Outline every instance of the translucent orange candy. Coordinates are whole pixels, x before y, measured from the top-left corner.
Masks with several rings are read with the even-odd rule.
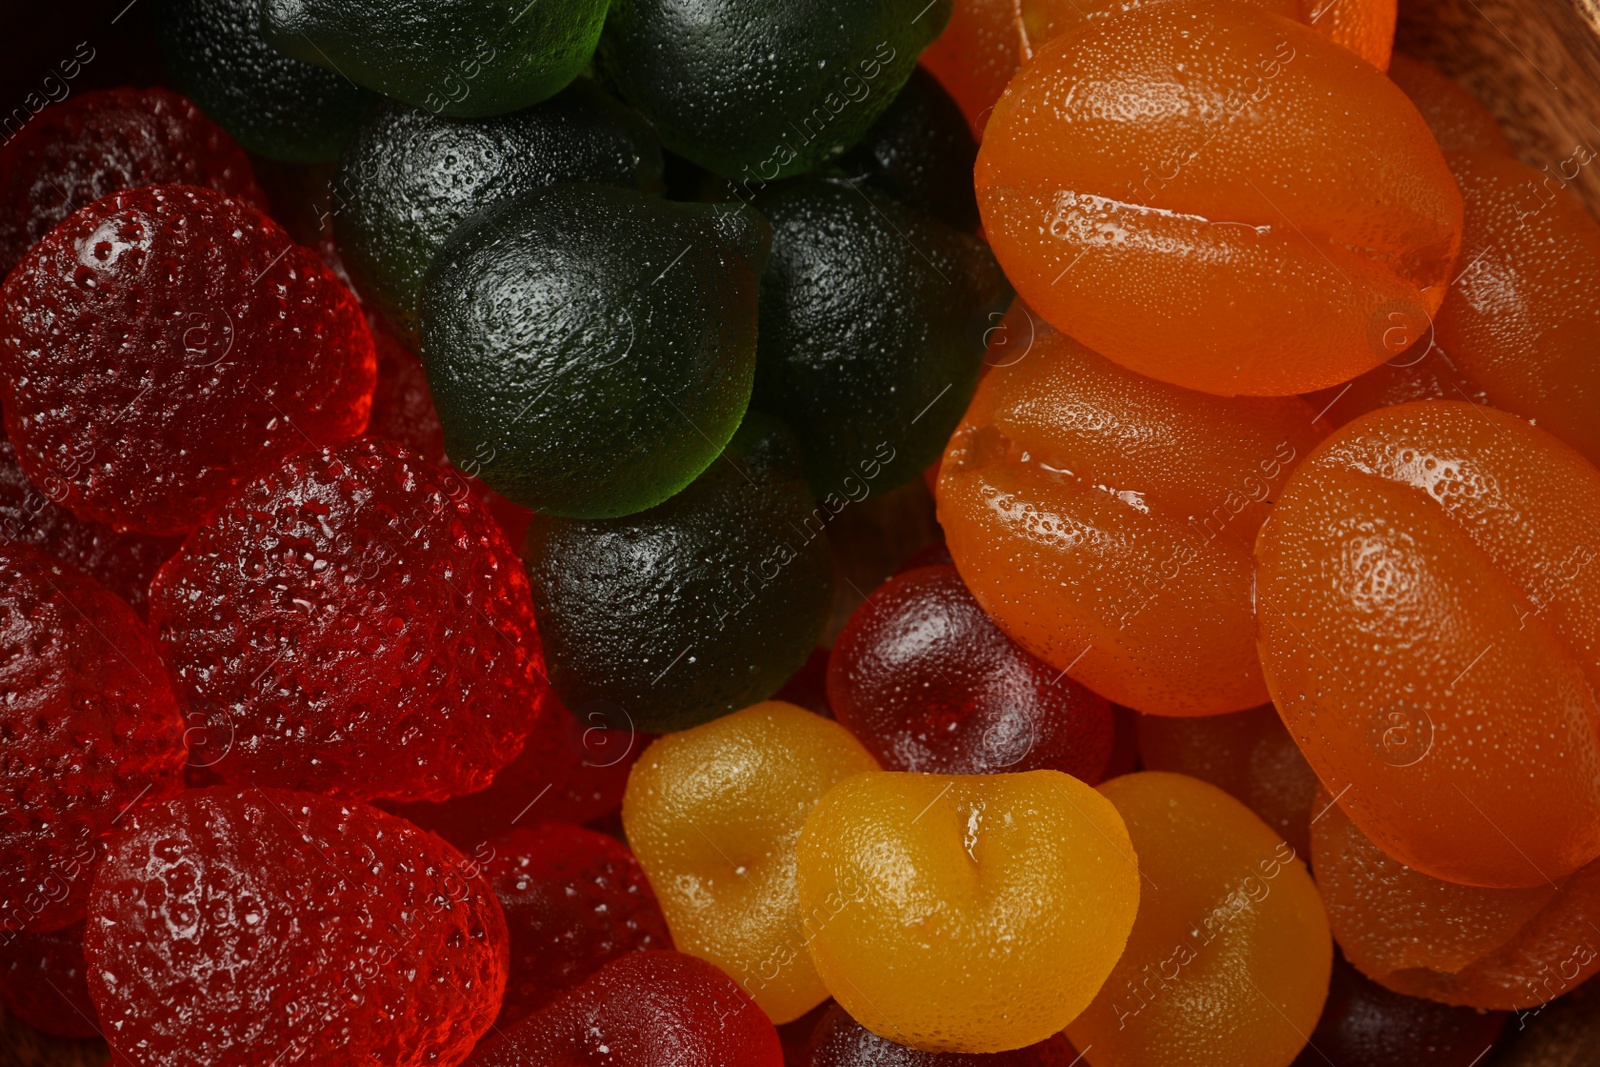
[[[1388,75],[1413,103],[1429,126],[1442,150],[1446,152],[1473,151],[1499,152],[1508,155],[1513,154],[1513,149],[1494,117],[1470,92],[1428,62],[1397,52],[1391,58]]]
[[[1015,78],[993,111],[974,174],[985,232],[1020,296],[1049,322],[1114,361],[1152,377],[1216,394],[1286,395],[1342,383],[1400,352],[1389,345],[1393,315],[1420,326],[1438,310],[1461,241],[1462,196],[1426,123],[1403,93],[1376,68],[1297,22],[1254,7],[1208,0],[1173,0],[1054,39]]]
[[[1496,889],[1465,886],[1433,879],[1383,854],[1324,792],[1315,802],[1320,815],[1313,827],[1313,861],[1316,879],[1335,936],[1348,960],[1374,980],[1397,992],[1451,1004],[1494,1010],[1518,1010],[1544,1003],[1600,972],[1600,935],[1589,922],[1600,908],[1600,862],[1592,863],[1558,883],[1525,888]]]
[[[957,100],[979,140],[991,110],[1010,80],[1030,62],[1036,50],[1060,34],[1147,6],[1139,0],[956,0],[946,31],[922,54],[921,61]],[[1246,0],[1254,5],[1301,22],[1348,48],[1381,70],[1390,62],[1397,6],[1393,0]]]
[[[1410,350],[1343,387],[1324,391],[1317,408],[1329,407],[1327,416],[1334,424],[1389,404],[1428,397],[1477,401],[1523,416],[1584,454],[1592,462],[1600,463],[1600,358],[1600,286],[1600,228],[1563,181],[1595,156],[1580,144],[1571,157],[1541,172],[1499,152],[1453,153],[1447,157],[1463,191],[1466,205],[1463,246],[1454,281],[1434,321],[1432,336],[1424,335]]]
[[[1305,865],[1292,849],[1238,801],[1213,786],[1183,775],[1147,771],[1117,778],[1099,787],[1125,821],[1142,874],[1138,912],[1125,951],[1091,1005],[1065,1029],[1068,1038],[1095,1067],[1289,1067],[1317,1023],[1328,988],[1333,953],[1327,918]]]
[[[1489,888],[1537,887],[1564,878],[1600,855],[1600,707],[1600,473],[1573,450],[1512,415],[1460,402],[1428,401],[1386,408],[1356,420],[1328,438],[1294,472],[1259,535],[1256,551],[1261,660],[1277,708],[1313,768],[1366,836],[1391,857],[1434,878]]]
[[[1251,553],[1257,530],[1292,467],[1319,440],[1311,408],[1298,398],[1222,398],[1185,390],[1133,374],[1061,334],[1040,330],[1029,348],[985,376],[943,459],[937,490],[938,512],[954,562],[973,595],[1009,636],[1038,657],[1117,703],[1152,714],[1205,715],[1257,706],[1268,700],[1256,652]]]

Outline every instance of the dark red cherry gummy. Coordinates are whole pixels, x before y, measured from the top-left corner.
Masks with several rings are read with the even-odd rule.
[[[1025,1048],[994,1054],[939,1053],[913,1049],[882,1038],[863,1028],[838,1005],[832,1005],[818,1022],[808,1045],[804,1067],[1071,1067],[1081,1059],[1064,1037],[1058,1034]]]
[[[516,756],[548,696],[526,579],[519,561],[486,509],[453,472],[428,462],[396,442],[368,437],[297,455],[252,483],[190,537],[152,582],[151,619],[185,710],[220,722],[231,731],[231,749],[209,767],[222,781],[337,793],[359,799],[437,800],[486,787],[492,775]]]
[[[485,842],[515,829],[545,822],[585,823],[618,810],[632,765],[653,738],[623,730],[603,729],[598,722],[586,725],[571,715],[551,692],[546,711],[536,719],[518,756],[496,774],[488,788],[437,803],[422,802],[402,804],[383,801],[381,806],[441,835],[469,854],[480,855]]]
[[[484,860],[484,872],[505,911],[511,946],[510,975],[497,1025],[502,1030],[531,1014],[614,959],[631,951],[672,948],[666,924],[651,888],[631,851],[609,836],[584,828],[556,822],[517,830],[488,842],[493,853]]]
[[[120,534],[104,524],[80,519],[39,490],[23,473],[9,440],[0,434],[0,540],[21,542],[78,568],[127,601],[141,617],[147,616],[149,583],[159,565],[175,553],[182,539],[138,534]]]
[[[0,544],[0,752],[0,940],[18,930],[56,930],[82,918],[94,861],[104,849],[104,835],[137,801],[157,799],[181,789],[185,753],[184,727],[152,638],[127,604],[83,574],[22,544]]]
[[[165,88],[123,88],[92,91],[45,108],[0,148],[0,275],[5,273],[60,222],[77,209],[113,192],[155,184],[178,183],[207,187],[267,210],[267,202],[244,151],[188,99]]]
[[[985,614],[951,565],[938,565],[904,572],[890,579],[855,610],[837,640],[828,667],[828,696],[835,715],[887,769],[944,774],[998,773],[1054,768],[1092,784],[1102,778],[1112,751],[1113,721],[1109,703],[1017,646]]]
[[[43,933],[0,934],[0,1001],[15,1018],[38,1030],[62,1037],[86,1039],[100,1036],[98,1014],[88,992],[83,946],[84,924],[80,922],[60,930]]]
[[[769,1019],[729,977],[707,961],[675,952],[649,951],[621,956],[535,1014],[481,1046],[467,1063],[474,1067],[783,1067],[778,1035]]]
[[[227,499],[243,481],[269,470],[291,452],[358,434],[367,423],[375,374],[372,340],[357,302],[314,253],[295,244],[276,223],[242,202],[193,186],[161,185],[116,193],[79,209],[23,258],[0,289],[0,368],[6,426],[24,471],[46,494],[78,515],[123,529],[156,534],[185,533]]]
[[[251,1067],[295,1063],[332,1067],[454,1067],[488,1028],[499,1003],[507,968],[507,934],[499,906],[474,864],[442,840],[365,804],[283,790],[214,788],[186,793],[132,815],[96,874],[85,941],[90,988],[113,1049],[141,1067]]]

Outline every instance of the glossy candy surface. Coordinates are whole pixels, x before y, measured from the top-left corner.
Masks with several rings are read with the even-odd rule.
[[[163,58],[178,87],[230,133],[243,146],[266,157],[299,164],[335,161],[344,143],[366,112],[379,103],[379,95],[361,88],[336,71],[284,55],[264,41],[260,22],[261,0],[163,0],[156,8],[157,35]]]
[[[879,771],[851,777],[828,793],[807,820],[798,845],[801,908],[815,919],[809,944],[813,961],[829,992],[859,1022],[878,1036],[928,1051],[978,1053],[1017,1049],[1048,1039],[1088,1005],[1123,951],[1140,899],[1138,860],[1116,809],[1093,789],[1057,771],[955,777]]]
[[[18,930],[49,931],[82,919],[93,864],[103,852],[103,837],[135,801],[159,799],[181,789],[188,737],[152,638],[127,604],[86,576],[21,544],[0,544],[0,728],[6,756],[0,770],[0,938]]]
[[[1380,851],[1336,804],[1313,827],[1313,864],[1334,933],[1346,957],[1360,970],[1394,991],[1451,1004],[1501,1010],[1530,1008],[1565,993],[1600,971],[1600,955],[1593,947],[1592,917],[1600,901],[1600,861],[1556,883],[1517,889],[1489,889],[1444,882],[1407,867]],[[1330,802],[1324,792],[1318,806]]]
[[[1590,565],[1600,514],[1600,474],[1575,452],[1513,416],[1462,402],[1430,401],[1382,409],[1342,428],[1305,459],[1280,495],[1256,546],[1262,663],[1279,712],[1315,771],[1353,819],[1386,853],[1433,877],[1493,887],[1533,887],[1567,876],[1600,854],[1600,746],[1593,686],[1600,675],[1600,570]]]
[[[713,0],[688,6],[665,0],[620,0],[612,6],[595,60],[599,73],[628,102],[647,116],[670,150],[754,192],[775,179],[807,172],[852,146],[887,108],[908,78],[922,49],[938,35],[949,16],[951,0],[885,0],[867,5],[851,0]]]
[[[96,876],[85,945],[91,991],[117,1055],[141,1067],[246,1067],[290,1056],[330,1067],[378,1062],[401,1067],[454,1067],[490,1025],[507,976],[507,932],[500,906],[469,860],[437,838],[366,805],[287,790],[193,790],[128,816]]]
[[[314,253],[295,244],[281,228],[246,204],[196,186],[158,185],[117,193],[81,208],[29,252],[0,288],[0,365],[7,431],[28,478],[75,514],[124,530],[156,534],[186,534],[247,481],[309,444],[330,443],[360,432],[367,422],[375,372],[371,335],[353,297]]]
[[[121,88],[84,93],[52,106],[8,139],[0,153],[0,274],[8,271],[35,244],[73,211],[112,192],[158,183],[181,183],[208,187],[266,210],[266,203],[246,154],[190,101],[169,90]]]
[[[363,121],[343,153],[331,212],[341,255],[362,293],[401,340],[416,349],[420,343],[418,307],[427,270],[451,233],[474,213],[536,189],[567,182],[591,182],[646,189],[659,185],[662,165],[658,140],[641,118],[582,77],[549,100],[510,114],[484,119],[454,119],[390,101]]]
[[[881,194],[837,180],[800,180],[756,197],[755,205],[773,228],[772,254],[761,280],[759,350],[752,404],[786,419],[800,439],[816,498],[858,499],[906,483],[937,458],[976,385],[989,313],[1003,310],[1011,293],[993,258],[980,241],[908,209]]]
[[[1323,810],[1323,804],[1312,805],[1319,783],[1272,704],[1235,713],[1194,718],[1142,715],[1137,720],[1138,747],[1143,769],[1186,774],[1216,786],[1246,805],[1305,860],[1310,856],[1309,823],[1315,812]]]
[[[820,507],[812,505],[794,436],[777,420],[752,412],[721,457],[688,488],[653,509],[622,519],[584,521],[540,518],[530,526],[525,554],[552,686],[566,705],[585,719],[598,713],[615,729],[681,730],[770,697],[805,660],[819,639],[831,605],[832,570]]]
[[[1124,819],[1141,875],[1138,915],[1125,951],[1092,1005],[1065,1028],[1074,1046],[1090,1051],[1095,1067],[1147,1067],[1178,1061],[1196,1067],[1288,1067],[1322,1013],[1333,950],[1326,915],[1301,858],[1247,808],[1215,787],[1184,775],[1145,771],[1112,780],[1100,788]]]
[[[483,873],[504,909],[510,940],[510,972],[496,1027],[504,1030],[578,984],[615,958],[632,951],[672,948],[664,918],[642,870],[626,846],[603,834],[558,822],[517,829],[488,843],[493,854],[484,860]]]
[[[423,354],[451,456],[478,462],[477,476],[515,502],[547,513],[588,518],[613,517],[640,512],[679,491],[710,465],[738,427],[749,399],[755,369],[757,284],[770,244],[767,226],[753,210],[725,205],[673,203],[635,191],[592,185],[560,185],[490,208],[463,227],[437,257],[423,293]]]
[[[715,721],[656,741],[640,760],[631,775],[622,813],[626,833],[658,893],[677,948],[713,962],[736,981],[776,1023],[793,1021],[829,996],[811,963],[806,946],[826,918],[803,908],[796,883],[796,843],[807,816],[828,790],[853,774],[877,770],[877,762],[843,726],[793,705],[773,701],[758,704]]]
[[[547,694],[527,584],[515,554],[482,504],[465,489],[461,478],[391,441],[362,437],[326,450],[301,452],[272,473],[249,484],[163,567],[152,587],[152,623],[185,708],[228,734],[230,751],[210,768],[224,780],[339,793],[361,799],[439,800],[481,788],[516,755]]]
[[[1285,395],[1343,382],[1398,353],[1383,346],[1390,313],[1420,324],[1440,306],[1461,239],[1462,199],[1428,127],[1403,93],[1369,64],[1298,23],[1244,4],[1176,0],[1054,40],[1017,78],[995,109],[979,154],[976,183],[986,233],[1019,294],[1047,320],[1112,360],[1151,377],[1218,394]],[[1159,100],[1159,106],[1126,107],[1129,100]]]
[[[525,1067],[534,1064],[562,1067],[783,1067],[778,1035],[766,1017],[730,978],[702,959],[675,952],[637,952],[620,957],[537,1014],[480,1047],[468,1062],[468,1067]]]
[[[970,1054],[926,1051],[912,1048],[878,1036],[863,1027],[837,1005],[832,1005],[817,1023],[798,1067],[1071,1067],[1080,1061],[1077,1053],[1060,1034],[1021,1049],[993,1054]]]
[[[538,4],[494,3],[463,0],[261,0],[261,30],[268,43],[286,55],[327,68],[366,87],[437,114],[477,118],[505,113],[543,101],[570,83],[589,62],[604,22],[607,6],[604,0],[544,0]]]
[[[1407,95],[1429,126],[1442,150],[1448,154],[1456,152],[1497,152],[1512,156],[1514,150],[1494,117],[1470,92],[1426,61],[1397,52],[1393,55],[1388,71],[1389,78]]]
[[[944,456],[938,486],[939,517],[957,568],[974,597],[1012,639],[1044,662],[1116,702],[1150,713],[1190,715],[1233,711],[1261,704],[1267,697],[1255,648],[1251,548],[1258,528],[1293,466],[1317,441],[1312,412],[1300,399],[1222,398],[1195,393],[1135,375],[1060,334],[1041,332],[1023,356],[987,374]]]
[[[1113,719],[1109,702],[1021,649],[986,616],[951,565],[905,571],[875,591],[854,613],[837,639],[829,666],[829,701],[839,721],[861,739],[885,769],[945,774],[975,774],[1055,769],[1093,785],[1103,776],[1113,745]]]

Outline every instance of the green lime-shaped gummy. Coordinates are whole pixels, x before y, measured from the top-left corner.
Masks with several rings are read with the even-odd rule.
[[[363,123],[345,149],[331,207],[341,257],[365,299],[378,310],[388,326],[413,349],[419,346],[418,309],[425,272],[452,232],[475,212],[533,190],[558,183],[584,182],[654,189],[661,183],[662,157],[659,142],[643,118],[583,77],[547,101],[511,114],[483,119],[454,119],[390,101]]]
[[[799,436],[816,498],[856,499],[907,482],[938,457],[975,391],[987,328],[997,323],[1012,292],[993,256],[981,241],[912,210],[873,189],[860,189],[843,180],[803,179],[773,189],[755,201],[772,226],[773,250],[762,280],[758,369],[753,405],[782,416]]]
[[[269,158],[297,164],[335,161],[347,138],[380,97],[328,69],[288,57],[268,45],[260,32],[260,0],[162,0],[155,12],[155,28],[162,56],[177,88],[192,100],[246,149]]]
[[[440,251],[426,280],[421,308],[422,355],[452,461],[516,503],[544,512],[584,518],[623,516],[658,504],[693,480],[720,452],[743,418],[754,376],[758,280],[770,246],[769,228],[753,208],[724,204],[681,204],[634,191],[595,185],[560,185],[533,192],[471,218]]]
[[[483,117],[517,110],[548,98],[572,81],[589,62],[604,23],[608,0],[262,0],[261,25],[266,40],[284,54],[331,69],[357,83],[431,112],[463,117]]]
[[[768,698],[802,664],[818,640],[831,606],[832,572],[821,511],[813,507],[791,433],[774,418],[752,411],[722,457],[685,490],[653,509],[621,519],[579,521],[539,517],[530,527],[525,554],[549,679],[564,703],[586,720],[597,712],[609,725],[658,732],[685,729]]]
[[[937,37],[949,19],[953,0],[697,0],[614,0],[595,59],[597,69],[626,101],[645,113],[671,150],[754,191],[776,178],[807,172],[853,145],[894,98],[914,68],[920,52]]]

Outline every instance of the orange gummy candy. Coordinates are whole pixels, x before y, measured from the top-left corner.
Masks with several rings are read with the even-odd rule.
[[[1370,977],[1394,991],[1445,1003],[1491,1010],[1518,1010],[1541,1004],[1565,992],[1600,971],[1600,933],[1588,921],[1600,906],[1600,862],[1591,863],[1558,884],[1502,889],[1472,887],[1441,881],[1409,868],[1381,852],[1324,792],[1315,801],[1321,814],[1313,826],[1312,855],[1316,880],[1335,936],[1347,959]]]
[[[1051,323],[1118,363],[1152,377],[1217,394],[1286,395],[1343,383],[1400,352],[1391,343],[1395,316],[1420,326],[1438,310],[1461,240],[1462,197],[1428,126],[1404,94],[1377,69],[1298,23],[1255,7],[1206,0],[1173,0],[1054,39],[1018,75],[994,109],[974,175],[986,234],[1019,295]]]
[[[1387,408],[1362,417],[1331,436],[1298,466],[1262,528],[1256,548],[1261,660],[1277,708],[1310,763],[1364,833],[1389,855],[1435,878],[1486,887],[1536,887],[1567,876],[1600,855],[1600,741],[1594,685],[1600,680],[1600,472],[1556,439],[1509,414],[1461,402],[1428,401]]]
[[[1017,361],[989,370],[943,458],[937,490],[938,512],[955,565],[974,596],[1007,634],[1035,655],[1110,699],[1151,714],[1204,715],[1253,707],[1267,700],[1255,646],[1251,552],[1257,530],[1294,463],[1318,441],[1312,410],[1298,398],[1225,398],[1197,393],[1135,375],[1060,333],[1041,332]]]
[[[1322,392],[1334,423],[1391,403],[1431,396],[1484,402],[1526,418],[1600,464],[1600,361],[1600,286],[1600,228],[1558,176],[1529,167],[1503,153],[1452,153],[1448,159],[1464,193],[1466,208],[1462,251],[1455,278],[1436,317],[1432,338],[1424,337],[1412,349],[1343,387]],[[1556,166],[1564,174],[1594,158],[1580,145],[1572,158]]]
[[[1461,151],[1485,151],[1513,155],[1513,149],[1494,117],[1470,92],[1428,62],[1395,52],[1388,68],[1388,75],[1413,103],[1429,126],[1441,148],[1447,153]]]
[[[1204,717],[1139,716],[1137,725],[1139,750],[1145,770],[1183,773],[1215,785],[1246,805],[1302,857],[1310,856],[1309,819],[1319,782],[1271,704],[1238,712]]]
[[[1011,79],[1030,62],[1036,50],[1060,34],[1147,6],[1142,0],[956,0],[946,29],[920,59],[959,104],[980,141],[990,112]],[[1395,0],[1245,0],[1254,5],[1301,22],[1351,50],[1381,70],[1388,67],[1398,6]]]

